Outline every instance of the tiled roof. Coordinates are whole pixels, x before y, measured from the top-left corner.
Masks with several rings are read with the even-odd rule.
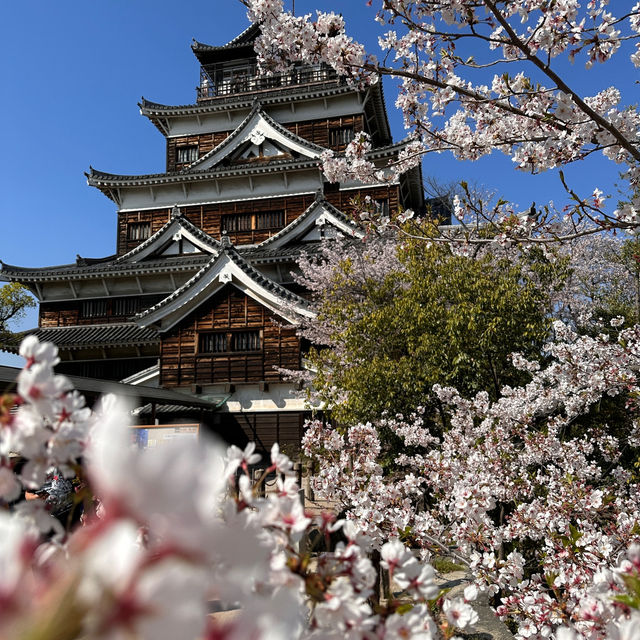
[[[77,349],[98,346],[102,347],[119,346],[134,346],[151,345],[159,343],[159,337],[155,330],[148,328],[141,328],[134,323],[117,323],[112,324],[42,328],[26,331],[22,335],[35,335],[39,340],[52,342],[62,349]]]
[[[19,280],[24,282],[98,278],[108,276],[142,275],[149,273],[158,273],[182,271],[192,271],[200,267],[210,259],[210,255],[194,254],[189,256],[169,257],[135,263],[122,263],[112,260],[108,262],[96,263],[85,266],[74,264],[30,268],[11,265],[0,262],[0,279],[11,280]]]
[[[183,228],[192,234],[213,250],[219,250],[219,242],[201,229],[193,224],[180,213],[177,215],[172,215],[171,219],[166,222],[160,229],[135,248],[115,260],[118,263],[125,262],[134,257],[152,244],[176,222]],[[174,209],[180,210],[175,207]]]
[[[218,51],[240,46],[245,46],[253,41],[259,32],[259,25],[255,23],[252,23],[241,33],[226,44],[217,46],[201,43],[194,39],[191,46],[194,53],[201,52]]]
[[[198,408],[205,410],[216,410],[220,401],[213,401],[174,390],[136,385],[100,379],[69,375],[64,375],[71,382],[72,387],[90,398],[95,398],[110,393],[123,397],[131,398],[135,402],[152,403],[156,404],[160,402],[164,406],[180,406],[187,409]],[[8,383],[14,383],[20,371],[19,368],[0,365],[0,382],[4,387]]]
[[[276,249],[272,249],[268,246],[263,248],[262,245],[248,247],[244,250],[240,247],[236,247],[249,264],[263,264],[295,261],[303,254],[313,255],[320,253],[321,243],[314,240],[313,242],[301,243],[290,246],[280,247]]]
[[[254,281],[280,297],[302,306],[307,306],[308,302],[303,298],[292,292],[263,274],[252,266],[244,259],[240,255],[233,247],[227,248],[227,254],[233,261],[240,268]]]
[[[213,258],[188,281],[160,302],[138,314],[136,318],[141,319],[166,306],[181,296],[203,278],[215,264],[226,256],[256,283],[263,287],[284,300],[304,307],[308,306],[308,301],[294,293],[272,280],[250,265],[238,252],[233,246],[222,243],[222,249],[219,255]]]
[[[190,408],[183,405],[173,404],[158,404],[153,408],[151,403],[147,404],[137,408],[133,411],[133,415],[140,416],[145,415],[176,415],[174,414],[182,415],[189,414],[190,411],[200,413],[203,411],[215,412],[218,408],[213,402],[210,407],[203,407],[196,405]]]
[[[97,170],[90,166],[90,173],[85,173],[89,185],[97,187],[122,186],[134,186],[178,182],[189,182],[242,175],[261,174],[314,167],[318,165],[318,159],[306,159],[290,161],[292,160],[275,161],[265,164],[250,163],[233,168],[209,169],[198,171],[194,170],[154,174],[132,175],[114,174]]]
[[[220,111],[226,111],[252,107],[254,102],[253,94],[231,94],[224,96],[225,101],[211,101],[179,105],[167,105],[147,100],[143,96],[138,104],[142,115],[152,118],[156,115],[163,117],[172,116],[197,115]],[[319,85],[291,85],[286,88],[279,87],[272,92],[260,92],[260,102],[265,106],[286,102],[291,102],[291,93],[296,93],[296,100],[307,98],[327,97],[347,93],[353,93],[353,88],[345,84],[337,84],[337,80],[333,79]]]
[[[305,221],[313,212],[320,205],[327,210],[346,225],[355,229],[357,226],[353,219],[346,215],[329,202],[323,197],[317,196],[316,200],[296,219],[288,225],[264,241],[260,243],[259,248],[266,249],[277,240],[291,233]]]

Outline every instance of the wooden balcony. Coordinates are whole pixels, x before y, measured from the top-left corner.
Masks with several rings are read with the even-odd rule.
[[[258,74],[256,65],[251,65],[240,67],[222,69],[218,66],[208,67],[201,67],[200,85],[197,89],[197,98],[198,102],[227,96],[268,91],[295,86],[320,83],[336,80],[338,76],[331,68],[325,65],[311,66],[296,68],[286,73],[276,74],[267,76]]]

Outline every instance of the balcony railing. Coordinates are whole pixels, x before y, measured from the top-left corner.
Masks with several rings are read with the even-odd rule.
[[[201,78],[200,85],[197,89],[197,100],[203,100],[225,96],[284,88],[292,86],[316,83],[337,79],[337,74],[331,68],[325,65],[296,68],[286,73],[268,75],[259,75],[256,66],[251,66],[222,71],[218,69],[210,69],[206,67],[201,67]],[[213,80],[220,77],[218,81]]]

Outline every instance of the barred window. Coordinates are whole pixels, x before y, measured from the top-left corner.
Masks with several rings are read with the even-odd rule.
[[[105,317],[107,314],[107,299],[95,299],[93,300],[87,300],[82,302],[80,313],[81,317],[86,318]]]
[[[233,232],[283,228],[285,221],[284,211],[271,211],[269,212],[261,212],[253,214],[241,214],[223,215],[221,221],[221,230]]]
[[[255,229],[266,229],[279,228],[284,226],[284,211],[275,211],[271,212],[255,213]]]
[[[228,343],[227,334],[225,333],[215,332],[217,333],[203,333],[199,334],[199,353],[216,353],[228,351]]]
[[[131,241],[145,240],[150,237],[151,233],[151,222],[132,222],[127,224],[127,239]]]
[[[243,231],[248,231],[252,230],[252,214],[240,214],[238,215],[222,215],[221,226],[222,230],[234,232]]]
[[[198,145],[190,145],[188,146],[183,146],[177,147],[177,163],[190,163],[195,162],[198,158]]]
[[[376,199],[375,202],[375,207],[376,211],[379,215],[388,216],[390,211],[389,204],[389,199]]]
[[[346,145],[353,140],[355,136],[354,127],[352,126],[346,126],[344,127],[329,129],[329,146],[334,147],[342,146]]]
[[[135,314],[139,309],[139,298],[135,297],[130,298],[116,298],[112,300],[112,316],[129,316]]]
[[[242,332],[236,332],[231,334],[231,351],[254,351],[260,349],[260,336],[259,331],[244,331]]]
[[[199,353],[215,353],[256,351],[261,349],[260,330],[252,330],[250,331],[216,332],[199,333],[198,346]]]

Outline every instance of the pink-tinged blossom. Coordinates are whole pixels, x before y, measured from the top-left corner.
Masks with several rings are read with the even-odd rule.
[[[31,335],[25,338],[22,342],[19,349],[19,353],[26,361],[25,368],[30,369],[33,364],[41,364],[46,367],[54,367],[59,363],[58,350],[54,344],[49,342],[41,343],[36,336]]]
[[[276,472],[280,474],[290,475],[294,473],[293,468],[293,463],[288,456],[280,452],[278,443],[273,443],[271,450],[271,465]]]
[[[397,570],[404,570],[407,564],[414,562],[415,558],[407,548],[399,540],[395,539],[384,544],[381,548],[380,552],[382,560],[381,565],[393,574]]]
[[[255,452],[256,446],[254,442],[249,442],[246,446],[244,450],[239,449],[237,446],[233,445],[229,448],[226,457],[227,465],[225,469],[225,475],[230,476],[234,474],[239,467],[246,471],[250,465],[254,465],[261,460],[261,455]]]
[[[463,629],[475,625],[478,621],[478,615],[469,604],[466,604],[462,599],[446,600],[443,606],[443,611],[449,623],[458,628]]]
[[[106,507],[125,512],[141,524],[149,526],[164,543],[171,544],[188,552],[205,555],[215,545],[215,531],[217,526],[216,509],[217,503],[226,485],[222,452],[213,444],[190,439],[177,445],[170,443],[156,450],[139,450],[128,447],[128,434],[125,409],[114,398],[107,398],[103,403],[100,416],[92,432],[87,454],[90,464],[91,481]],[[171,511],[166,509],[167,501],[172,505]]]
[[[398,586],[405,591],[411,596],[420,598],[426,600],[434,600],[438,595],[439,589],[435,582],[435,573],[433,569],[430,565],[423,565],[414,559],[414,560],[395,570],[393,577]]]
[[[423,605],[419,605],[403,615],[395,614],[391,615],[387,620],[385,626],[385,640],[404,640],[408,638],[412,640],[435,640],[438,636],[437,628],[429,612],[428,608]]]
[[[20,496],[22,490],[22,486],[15,475],[12,470],[7,467],[0,466],[0,500],[10,502],[16,499]]]

